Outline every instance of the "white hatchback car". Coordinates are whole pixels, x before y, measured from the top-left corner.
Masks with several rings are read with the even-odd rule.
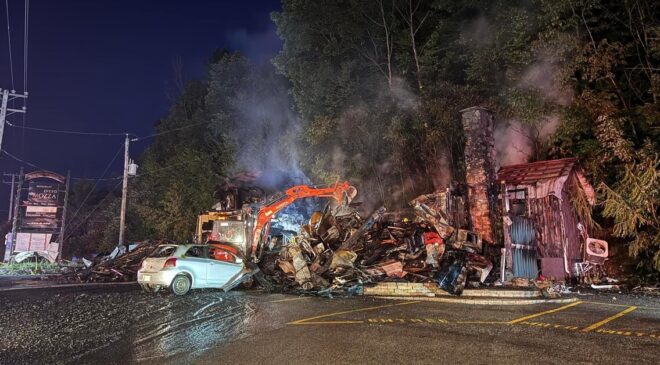
[[[185,295],[190,289],[207,288],[219,288],[227,291],[239,284],[245,275],[249,272],[246,268],[242,259],[238,256],[237,251],[226,245],[218,244],[201,245],[197,244],[187,244],[183,245],[160,245],[144,260],[138,272],[138,282],[146,292],[155,292],[163,288],[169,288],[175,295]]]

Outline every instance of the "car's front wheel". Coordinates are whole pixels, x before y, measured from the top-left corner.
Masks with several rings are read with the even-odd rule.
[[[177,275],[173,280],[170,286],[171,292],[176,295],[184,295],[188,293],[191,287],[191,280],[188,276],[184,275]]]

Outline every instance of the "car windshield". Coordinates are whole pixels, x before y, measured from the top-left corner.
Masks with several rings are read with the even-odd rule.
[[[214,224],[211,239],[219,242],[240,243],[244,242],[244,228],[243,222],[219,221],[215,221]]]
[[[167,245],[169,246],[160,246],[155,249],[149,256],[149,257],[156,258],[162,258],[171,256],[176,250],[178,246],[171,246]]]

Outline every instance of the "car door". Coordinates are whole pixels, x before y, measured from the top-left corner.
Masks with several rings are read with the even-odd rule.
[[[183,261],[181,267],[192,274],[193,278],[193,288],[200,288],[208,285],[208,280],[207,275],[209,263],[208,256],[208,247],[204,245],[191,245],[182,257]]]
[[[233,253],[226,249],[219,247],[209,246],[209,263],[207,274],[208,286],[220,288],[226,284],[231,280],[234,280],[243,269],[243,262]]]

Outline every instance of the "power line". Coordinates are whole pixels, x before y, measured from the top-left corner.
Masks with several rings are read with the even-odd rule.
[[[174,164],[164,167],[152,170],[146,173],[134,175],[133,178],[135,178],[152,175],[152,174],[160,171],[169,169],[173,167],[176,167],[189,163],[188,161],[183,161],[185,162],[182,162]]]
[[[2,152],[4,153],[11,158],[17,161],[34,168],[41,170],[49,170],[38,166],[28,161],[26,161],[15,156],[4,149],[1,149],[0,152]]]
[[[86,217],[81,220],[74,228],[70,229],[70,231],[68,235],[63,239],[63,242],[72,235],[75,230],[79,228],[83,223],[87,221],[91,216],[103,203],[110,195],[114,193],[117,188],[118,187],[122,184],[121,180],[119,183],[112,188],[104,198],[100,201],[99,202]]]
[[[26,96],[27,94],[27,80],[28,58],[28,47],[29,13],[29,0],[25,0],[24,25],[24,42],[23,47],[24,45],[23,54],[24,52],[23,69],[23,91]],[[21,135],[21,153],[24,153],[25,139],[25,129],[23,129]],[[22,126],[25,127],[27,118],[27,113],[23,113],[22,120]],[[23,106],[25,110],[27,100],[23,98]]]
[[[107,181],[118,180],[123,178],[123,176],[117,176],[115,177],[102,178],[98,178],[78,177],[71,177],[72,180],[94,181]]]
[[[94,191],[100,182],[102,180],[97,180],[93,187],[90,190],[86,196],[83,200],[78,208],[74,213],[71,219],[73,220],[77,215],[80,210],[81,210],[85,203]],[[116,159],[122,150],[123,144],[117,151],[116,153],[104,170],[104,171],[101,176],[101,178],[103,178]]]
[[[131,142],[134,142],[153,137],[168,133],[185,129],[194,127],[209,123],[206,121],[198,123],[197,123],[181,127],[168,130],[155,133],[150,135],[139,137],[138,137],[131,139]]]
[[[31,162],[21,159],[5,150],[1,148],[0,153],[4,153],[8,156],[16,161],[28,166],[39,170],[43,170],[50,171],[49,169],[46,169]],[[103,181],[108,181],[122,179],[122,176],[116,176],[118,177],[99,178],[77,177],[71,177],[72,180],[76,180]]]
[[[133,142],[142,140],[169,133],[202,125],[209,122],[202,122],[189,125],[159,132],[152,134],[140,137],[133,133],[129,133],[125,132],[121,133],[117,132],[93,132],[69,130],[64,130],[43,128],[22,126],[16,125],[8,121],[5,123],[11,127],[47,133],[73,134],[74,135],[101,136],[136,136],[130,140]]]
[[[27,93],[27,81],[28,59],[28,46],[29,32],[28,34],[29,28],[29,0],[25,0],[24,26],[24,46],[23,79],[23,91]]]
[[[89,132],[66,130],[62,130],[41,128],[35,127],[19,126],[12,123],[8,121],[6,122],[10,127],[19,128],[26,130],[30,130],[49,133],[73,134],[78,135],[83,135],[106,136],[115,136],[136,135],[131,133],[118,133],[110,132],[112,133],[98,132]]]
[[[12,48],[11,44],[10,25],[9,6],[8,4],[9,0],[5,0],[6,10],[6,15],[7,25],[8,39],[9,57],[11,80],[12,90],[15,90],[14,79],[13,67]]]

